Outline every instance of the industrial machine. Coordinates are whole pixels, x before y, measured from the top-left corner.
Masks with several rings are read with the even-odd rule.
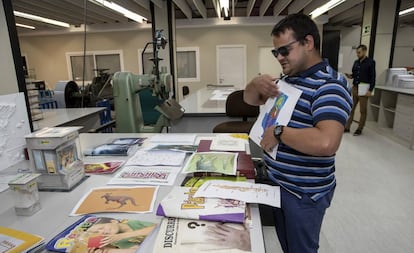
[[[170,120],[178,119],[183,115],[184,109],[173,99],[168,98],[173,84],[172,79],[172,75],[166,73],[166,67],[160,72],[158,64],[161,59],[158,56],[158,50],[165,47],[167,42],[162,34],[162,30],[157,30],[153,41],[147,43],[143,51],[143,55],[149,43],[153,45],[154,60],[152,59],[154,66],[152,74],[146,74],[138,75],[128,72],[118,72],[113,75],[112,79],[114,100],[114,104],[116,115],[116,132],[161,132],[163,128],[170,126]],[[155,108],[160,114],[155,124],[149,126],[144,124],[142,105],[148,103],[154,102],[154,100],[159,101]],[[152,90],[151,96],[142,97],[137,94],[145,89]]]

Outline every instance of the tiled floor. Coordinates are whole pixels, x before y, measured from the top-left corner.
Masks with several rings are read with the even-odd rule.
[[[413,194],[414,190],[414,151],[405,147],[369,128],[365,128],[361,136],[355,137],[350,134],[344,134],[341,146],[337,154],[336,170],[337,180],[337,186],[334,199],[331,206],[328,210],[322,228],[319,253],[407,253],[414,252],[414,199]],[[189,119],[183,121],[181,126],[177,125],[176,130],[185,125],[185,129],[191,131],[194,126],[197,132],[211,132],[209,124],[213,125],[221,119],[210,119],[206,118],[197,120]],[[282,252],[275,235],[273,227],[263,227],[267,253],[275,253]]]

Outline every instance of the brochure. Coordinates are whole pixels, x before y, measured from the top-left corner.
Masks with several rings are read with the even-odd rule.
[[[212,198],[203,198],[205,197],[195,198],[194,195],[198,188],[186,187],[174,187],[166,197],[159,204],[156,214],[160,216],[182,218],[205,220],[227,222],[243,223],[245,218],[246,202],[230,199]]]
[[[110,174],[114,172],[120,168],[124,163],[124,161],[105,161],[107,162],[89,163],[84,163],[84,167],[85,173],[94,174]]]
[[[128,184],[130,185],[135,184],[158,185],[173,185],[177,176],[182,168],[178,167],[170,167],[160,166],[154,167],[132,166],[125,166],[107,183],[111,185],[113,184],[124,185]]]
[[[236,175],[238,153],[224,152],[203,152],[199,153],[195,153],[191,156],[186,164],[183,169],[182,173],[208,172],[220,173],[228,175]]]

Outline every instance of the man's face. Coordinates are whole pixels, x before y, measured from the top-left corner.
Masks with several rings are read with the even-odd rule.
[[[356,50],[356,54],[359,60],[360,58],[360,60],[363,59],[366,55],[366,51],[360,48]]]
[[[282,49],[277,51],[282,52],[284,51],[289,53],[285,56],[280,53],[276,57],[282,67],[284,74],[291,76],[303,71],[306,70],[306,60],[307,55],[303,45],[301,45],[299,41],[296,41],[292,30],[287,30],[278,36],[273,36],[273,42],[275,49],[279,49],[285,46],[287,50]]]

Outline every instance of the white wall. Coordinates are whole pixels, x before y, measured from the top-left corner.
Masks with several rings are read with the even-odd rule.
[[[395,46],[393,62],[393,67],[414,67],[414,27],[401,27],[399,28],[398,28]]]
[[[16,74],[10,42],[4,10],[2,1],[0,1],[0,36],[1,40],[0,47],[0,95],[10,94],[18,92],[18,86]]]
[[[355,49],[360,43],[361,31],[361,26],[353,26],[355,27],[343,28],[341,30],[340,51],[339,54],[338,71],[344,73],[350,73],[352,68],[353,63],[356,58]]]

